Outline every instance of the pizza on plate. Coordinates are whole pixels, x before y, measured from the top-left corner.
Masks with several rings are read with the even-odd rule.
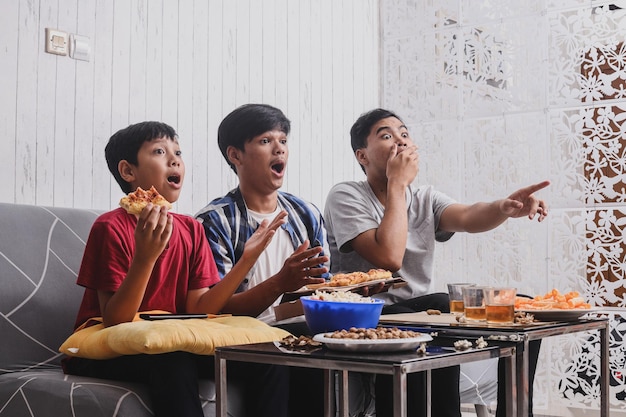
[[[157,191],[153,185],[149,190],[143,190],[140,186],[135,191],[130,193],[120,200],[120,206],[125,209],[129,213],[139,215],[149,202],[150,203],[160,206],[164,206],[171,210],[172,205],[162,196]]]
[[[382,269],[371,269],[367,272],[363,272],[341,273],[333,275],[327,285],[333,287],[355,285],[371,281],[391,278],[392,274],[390,271]]]

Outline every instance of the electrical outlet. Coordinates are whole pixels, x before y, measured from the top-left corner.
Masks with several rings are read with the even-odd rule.
[[[65,32],[50,28],[46,28],[45,31],[46,40],[45,45],[45,52],[58,55],[62,55],[64,56],[68,54],[68,34]]]

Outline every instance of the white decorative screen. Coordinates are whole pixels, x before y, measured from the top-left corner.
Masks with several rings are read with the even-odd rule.
[[[419,184],[430,184],[462,202],[488,201],[504,197],[520,187],[549,178],[553,184],[539,194],[549,202],[550,215],[544,224],[522,219],[510,220],[492,232],[474,235],[460,234],[437,248],[436,290],[445,290],[445,282],[466,280],[483,284],[504,283],[515,285],[523,294],[541,294],[555,287],[561,291],[578,290],[594,306],[626,308],[626,4],[622,2],[576,1],[381,0],[382,57],[382,106],[398,113],[407,124],[420,148]],[[597,333],[581,334],[544,340],[535,385],[535,413],[563,415],[599,408],[599,388],[597,382],[599,367]],[[611,310],[611,407],[613,411],[626,409],[625,311]]]

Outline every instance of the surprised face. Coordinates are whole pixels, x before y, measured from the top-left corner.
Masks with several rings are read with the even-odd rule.
[[[147,190],[153,185],[163,197],[170,202],[174,202],[178,200],[183,184],[185,173],[185,165],[182,159],[180,147],[177,139],[163,137],[150,141],[144,142],[139,150],[137,157],[138,165],[129,164],[128,169],[128,174],[132,177],[126,180],[131,183],[134,189],[140,187]]]
[[[288,156],[287,135],[282,130],[271,130],[255,137],[245,143],[243,151],[230,146],[227,151],[230,160],[236,167],[240,183],[244,187],[255,190],[261,194],[269,194],[275,192],[282,186],[287,166]]]

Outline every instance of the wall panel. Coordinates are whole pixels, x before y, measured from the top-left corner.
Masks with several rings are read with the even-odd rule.
[[[73,201],[71,205],[77,207],[86,208],[91,207],[92,200],[83,198],[81,193],[86,190],[90,190],[94,173],[94,158],[102,160],[102,153],[94,154],[94,102],[91,98],[94,91],[95,74],[93,62],[86,63],[73,61],[76,76],[75,89],[75,108],[71,109],[74,115],[70,120],[74,127],[74,153],[69,155],[73,159],[70,165],[73,169],[72,176],[69,180],[73,182],[71,197]],[[76,32],[93,40],[95,36],[96,10],[96,4],[92,2],[77,2],[76,19]]]
[[[151,0],[147,2],[146,23],[146,45],[145,52],[146,58],[145,79],[144,83],[145,93],[144,97],[146,110],[145,117],[146,120],[162,120],[162,106],[163,88],[162,84],[163,76],[163,66],[165,50],[164,43],[164,37],[163,0]]]
[[[18,39],[20,16],[20,2],[10,2],[4,4],[3,11],[0,15],[0,28],[4,28],[3,33],[0,37],[0,62],[4,63],[0,67],[0,90],[2,98],[0,102],[0,135],[2,139],[3,152],[0,152],[0,166],[4,167],[5,173],[5,181],[0,181],[0,195],[4,195],[7,199],[12,200],[16,198],[16,182],[15,178],[17,174],[16,152],[17,96],[18,52],[19,43]]]
[[[44,132],[44,134],[53,133],[53,144],[53,204],[57,206],[71,206],[73,202],[74,155],[76,154],[75,127],[74,123],[76,104],[76,87],[77,83],[76,72],[76,61],[71,59],[58,59],[55,84],[54,129],[50,132]],[[58,27],[62,27],[71,33],[76,33],[78,0],[59,0],[58,17]]]
[[[163,34],[160,44],[155,45],[155,48],[161,48],[162,60],[159,64],[162,70],[160,83],[150,87],[162,91],[161,100],[161,120],[177,128],[178,100],[177,88],[178,70],[178,41],[179,21],[178,0],[163,0],[162,9],[162,13],[160,17],[161,30]]]
[[[107,170],[103,149],[112,133],[136,121],[159,119],[174,126],[180,134],[187,167],[186,185],[175,208],[182,213],[196,213],[205,203],[236,186],[236,178],[223,160],[216,143],[217,126],[223,117],[237,106],[249,102],[264,102],[281,108],[292,121],[291,158],[285,189],[323,206],[327,191],[334,183],[360,176],[349,147],[348,130],[358,113],[378,105],[378,0],[308,0],[304,1],[198,0],[52,0],[2,0],[3,12],[0,22],[0,55],[3,65],[0,71],[0,134],[3,144],[0,173],[5,180],[0,188],[0,201],[104,209],[115,207],[122,193]],[[44,31],[48,27],[89,37],[92,58],[87,62],[44,53]],[[362,85],[371,86],[366,93]]]
[[[15,159],[15,171],[7,178],[15,178],[15,202],[35,202],[42,193],[52,203],[52,186],[53,170],[52,166],[55,104],[54,100],[47,102],[41,98],[44,94],[48,97],[54,97],[54,88],[56,76],[56,57],[49,55],[44,57],[39,48],[43,43],[44,32],[40,26],[40,18],[43,22],[56,24],[57,18],[56,1],[40,5],[39,1],[20,2],[18,33],[18,47],[16,60],[18,64],[15,82],[17,87],[15,124],[16,128],[14,142],[16,146]],[[37,71],[40,62],[47,66],[47,71],[43,73]],[[38,120],[37,116],[41,107],[43,118]]]
[[[207,133],[208,125],[208,70],[209,63],[208,56],[208,27],[204,23],[209,19],[208,2],[201,0],[194,1],[193,18],[194,22],[193,45],[192,55],[194,63],[192,81],[192,105],[191,136],[199,139],[184,145],[186,163],[191,165],[193,177],[187,177],[187,184],[193,186],[186,188],[192,193],[186,193],[191,199],[191,207],[197,207],[206,203],[200,191],[208,188],[209,180],[205,171],[209,146],[208,141],[200,139]]]
[[[81,196],[76,196],[83,202],[91,202],[91,208],[106,208],[112,206],[113,196],[119,196],[119,186],[111,177],[104,159],[104,149],[110,135],[118,128],[119,124],[113,125],[112,115],[114,111],[112,90],[114,45],[113,40],[114,7],[111,7],[112,2],[95,2],[95,33],[91,39],[92,53],[88,66],[86,62],[78,62],[76,65],[93,67],[94,77],[94,88],[92,94],[87,93],[83,100],[92,101],[94,109],[92,143],[93,143],[92,156],[93,163],[90,188],[78,191]],[[77,175],[86,175],[82,172],[76,172]],[[115,112],[119,108],[116,103]],[[79,119],[77,123],[84,123]],[[94,193],[93,190],[100,190]]]

